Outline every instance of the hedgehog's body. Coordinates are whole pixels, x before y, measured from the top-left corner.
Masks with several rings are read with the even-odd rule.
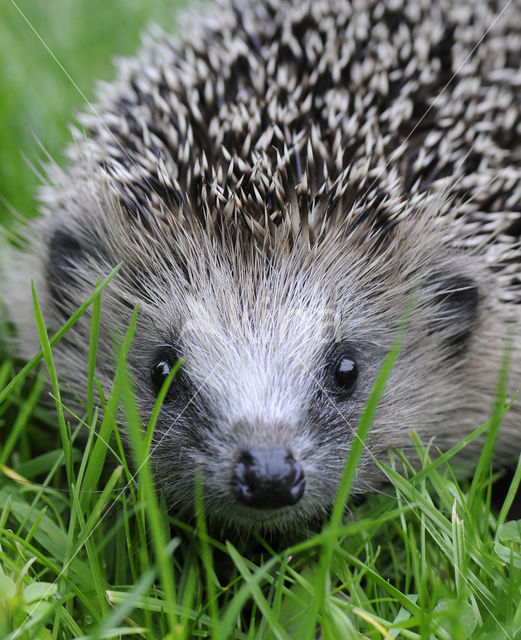
[[[399,359],[387,383],[354,487],[360,493],[373,487],[379,478],[372,460],[393,447],[408,447],[413,429],[442,449],[455,443],[489,417],[509,320],[519,320],[521,295],[518,238],[521,228],[521,6],[515,0],[498,20],[504,2],[415,1],[391,3],[380,0],[243,1],[225,5],[186,28],[189,44],[181,46],[165,37],[147,46],[138,59],[122,63],[118,82],[102,89],[99,111],[82,119],[89,136],[79,135],[71,151],[71,165],[44,193],[44,216],[38,224],[35,259],[21,269],[8,297],[28,356],[38,347],[28,297],[18,300],[19,278],[34,275],[49,327],[56,330],[114,264],[125,264],[104,295],[97,377],[109,389],[113,366],[111,330],[124,331],[134,305],[140,305],[138,327],[129,359],[143,416],[148,418],[158,386],[179,355],[185,361],[165,404],[155,433],[152,460],[159,483],[175,509],[191,507],[195,469],[202,469],[209,518],[239,526],[258,522],[283,528],[324,512],[332,502],[357,423],[375,376],[395,338],[412,291],[414,304]],[[81,395],[85,390],[89,327],[85,317],[56,348],[56,360],[63,379]],[[499,438],[499,455],[515,455],[521,448],[521,417],[515,408],[505,419]],[[511,374],[513,389],[521,382],[520,355],[514,351]],[[519,328],[514,330],[514,349],[519,349]]]

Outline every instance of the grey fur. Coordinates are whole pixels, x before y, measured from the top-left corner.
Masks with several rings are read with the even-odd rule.
[[[484,422],[490,413],[509,320],[515,324],[520,318],[521,146],[521,5],[517,0],[488,2],[349,0],[241,0],[183,16],[187,43],[156,32],[136,59],[120,62],[117,81],[100,88],[97,113],[83,115],[66,170],[53,169],[42,195],[42,218],[33,225],[32,251],[9,258],[7,300],[18,329],[20,353],[27,358],[39,349],[31,313],[28,279],[34,275],[49,328],[55,330],[117,262],[125,265],[102,299],[103,311],[97,377],[110,390],[113,362],[111,331],[125,331],[133,306],[140,305],[138,329],[129,358],[142,415],[147,419],[155,398],[149,372],[165,344],[186,360],[157,426],[152,457],[155,474],[173,509],[190,511],[195,469],[203,470],[208,515],[214,522],[239,527],[292,528],[326,512],[331,505],[357,423],[376,374],[393,342],[412,291],[415,301],[400,356],[389,380],[354,484],[357,494],[372,490],[382,482],[373,461],[394,447],[410,448],[410,431],[445,449]],[[306,493],[297,505],[272,512],[237,505],[229,488],[232,469],[241,447],[287,445],[306,472]],[[60,376],[81,395],[85,394],[89,324],[86,316],[54,350]],[[360,374],[352,396],[340,399],[331,379],[335,356],[347,351],[357,356]],[[497,449],[500,460],[517,455],[521,447],[520,408],[516,407],[504,418]],[[521,381],[520,338],[514,329],[510,394]]]

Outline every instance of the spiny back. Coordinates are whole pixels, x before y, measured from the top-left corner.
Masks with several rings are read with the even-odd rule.
[[[376,233],[387,233],[405,209],[398,202],[435,191],[454,201],[466,227],[455,239],[449,229],[447,241],[468,248],[485,245],[487,263],[505,270],[504,297],[518,299],[519,269],[515,254],[521,228],[521,118],[519,61],[521,14],[517,5],[497,2],[483,4],[423,1],[391,4],[382,1],[244,2],[204,8],[204,15],[187,14],[182,29],[190,32],[189,42],[182,45],[165,35],[147,44],[139,59],[121,62],[119,82],[101,88],[99,112],[82,118],[92,137],[71,151],[74,158],[86,154],[101,166],[131,220],[151,230],[160,222],[168,226],[170,217],[187,215],[247,226],[262,243],[273,233],[304,236],[311,242],[332,226],[365,224]]]

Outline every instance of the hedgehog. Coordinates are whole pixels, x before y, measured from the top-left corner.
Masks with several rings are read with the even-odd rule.
[[[461,0],[225,0],[180,15],[180,36],[152,29],[136,58],[118,61],[116,80],[99,88],[96,106],[79,116],[65,169],[52,168],[41,192],[41,217],[29,225],[30,250],[9,252],[2,294],[18,332],[18,355],[29,358],[39,349],[28,282],[33,278],[49,331],[57,330],[116,264],[123,265],[103,293],[96,377],[107,394],[114,377],[114,334],[123,335],[137,306],[139,319],[127,360],[141,416],[146,424],[162,385],[177,362],[183,360],[163,403],[152,441],[150,459],[157,485],[172,513],[189,518],[194,508],[194,483],[201,474],[206,516],[214,526],[245,531],[293,531],[329,514],[364,405],[410,305],[399,355],[388,378],[352,486],[353,497],[377,490],[385,479],[377,463],[396,448],[412,455],[411,432],[445,451],[488,419],[506,350],[510,349],[509,398],[520,384],[521,236],[521,6],[518,2]],[[53,349],[62,383],[78,397],[86,396],[90,319],[86,313]],[[497,460],[505,464],[521,451],[521,412],[515,404],[503,419],[496,446]],[[477,443],[464,449],[462,466],[476,464]]]

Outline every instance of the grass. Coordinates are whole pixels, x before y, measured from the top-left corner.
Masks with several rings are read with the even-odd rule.
[[[147,455],[153,424],[141,426],[125,361],[137,318],[136,312],[118,354],[117,381],[105,402],[103,419],[93,404],[80,419],[64,406],[53,363],[52,346],[91,304],[94,334],[105,280],[57,336],[49,337],[35,297],[35,316],[42,344],[42,352],[15,376],[12,363],[5,359],[0,368],[0,432],[4,446],[0,449],[0,639],[107,638],[134,636],[147,638],[282,639],[323,637],[332,639],[385,638],[424,639],[518,638],[521,631],[521,524],[506,521],[507,506],[521,478],[519,466],[505,505],[499,514],[491,507],[489,450],[505,408],[499,401],[490,420],[463,441],[461,447],[485,431],[490,434],[483,455],[482,472],[473,483],[458,484],[448,465],[460,445],[440,457],[413,438],[422,469],[416,472],[408,461],[395,454],[383,468],[392,482],[385,494],[368,496],[347,521],[341,515],[361,449],[352,448],[331,521],[318,533],[276,554],[266,544],[264,555],[244,556],[230,541],[214,540],[207,534],[203,509],[199,509],[196,529],[171,519],[155,490]],[[370,397],[357,434],[363,441],[388,374],[399,349],[398,343],[387,359]],[[127,461],[114,417],[123,408],[135,463]],[[43,387],[42,363],[50,379],[55,409],[43,408],[39,402]],[[503,378],[497,396],[502,398]]]
[[[0,223],[12,225],[14,209],[24,217],[35,216],[34,191],[40,181],[32,166],[38,171],[43,156],[38,140],[52,157],[62,164],[64,143],[70,140],[68,128],[75,111],[85,106],[82,94],[90,101],[94,99],[95,79],[110,79],[113,74],[112,57],[120,55],[129,55],[135,52],[143,27],[153,20],[167,29],[175,27],[175,7],[187,0],[72,0],[4,0],[0,5],[0,123],[0,208]]]
[[[349,459],[333,517],[320,532],[278,553],[267,548],[263,556],[246,557],[230,542],[209,538],[203,512],[199,508],[196,530],[169,517],[155,489],[146,456],[153,424],[141,429],[124,355],[132,336],[132,324],[119,352],[117,381],[101,415],[94,402],[97,323],[103,282],[57,336],[49,336],[35,304],[43,351],[24,367],[0,358],[0,639],[163,638],[311,639],[320,631],[322,639],[512,639],[521,637],[521,524],[507,521],[507,511],[521,478],[521,466],[517,470],[503,507],[499,512],[491,506],[490,450],[503,410],[501,378],[492,419],[460,445],[486,431],[490,434],[474,480],[459,484],[449,467],[457,448],[441,456],[414,439],[422,470],[418,471],[396,453],[384,468],[391,481],[384,494],[371,495],[361,504],[352,506],[352,518],[343,520],[343,506],[357,462],[356,447]],[[37,164],[41,153],[31,129],[53,157],[62,162],[61,149],[68,136],[66,122],[83,100],[10,0],[0,5],[1,118],[9,124],[0,130],[0,194],[4,202],[0,222],[11,225],[13,208],[28,216],[35,215],[33,191],[38,180],[22,156]],[[171,4],[167,0],[99,1],[20,0],[17,4],[89,99],[93,98],[91,77],[110,77],[109,55],[129,53],[135,48],[139,29],[149,15],[168,25]],[[67,409],[54,369],[51,349],[89,305],[92,309],[92,339],[85,416],[76,416]],[[115,419],[119,407],[125,413],[136,463],[126,459]],[[383,371],[358,429],[363,441],[388,371]],[[51,388],[54,408],[42,400]]]

